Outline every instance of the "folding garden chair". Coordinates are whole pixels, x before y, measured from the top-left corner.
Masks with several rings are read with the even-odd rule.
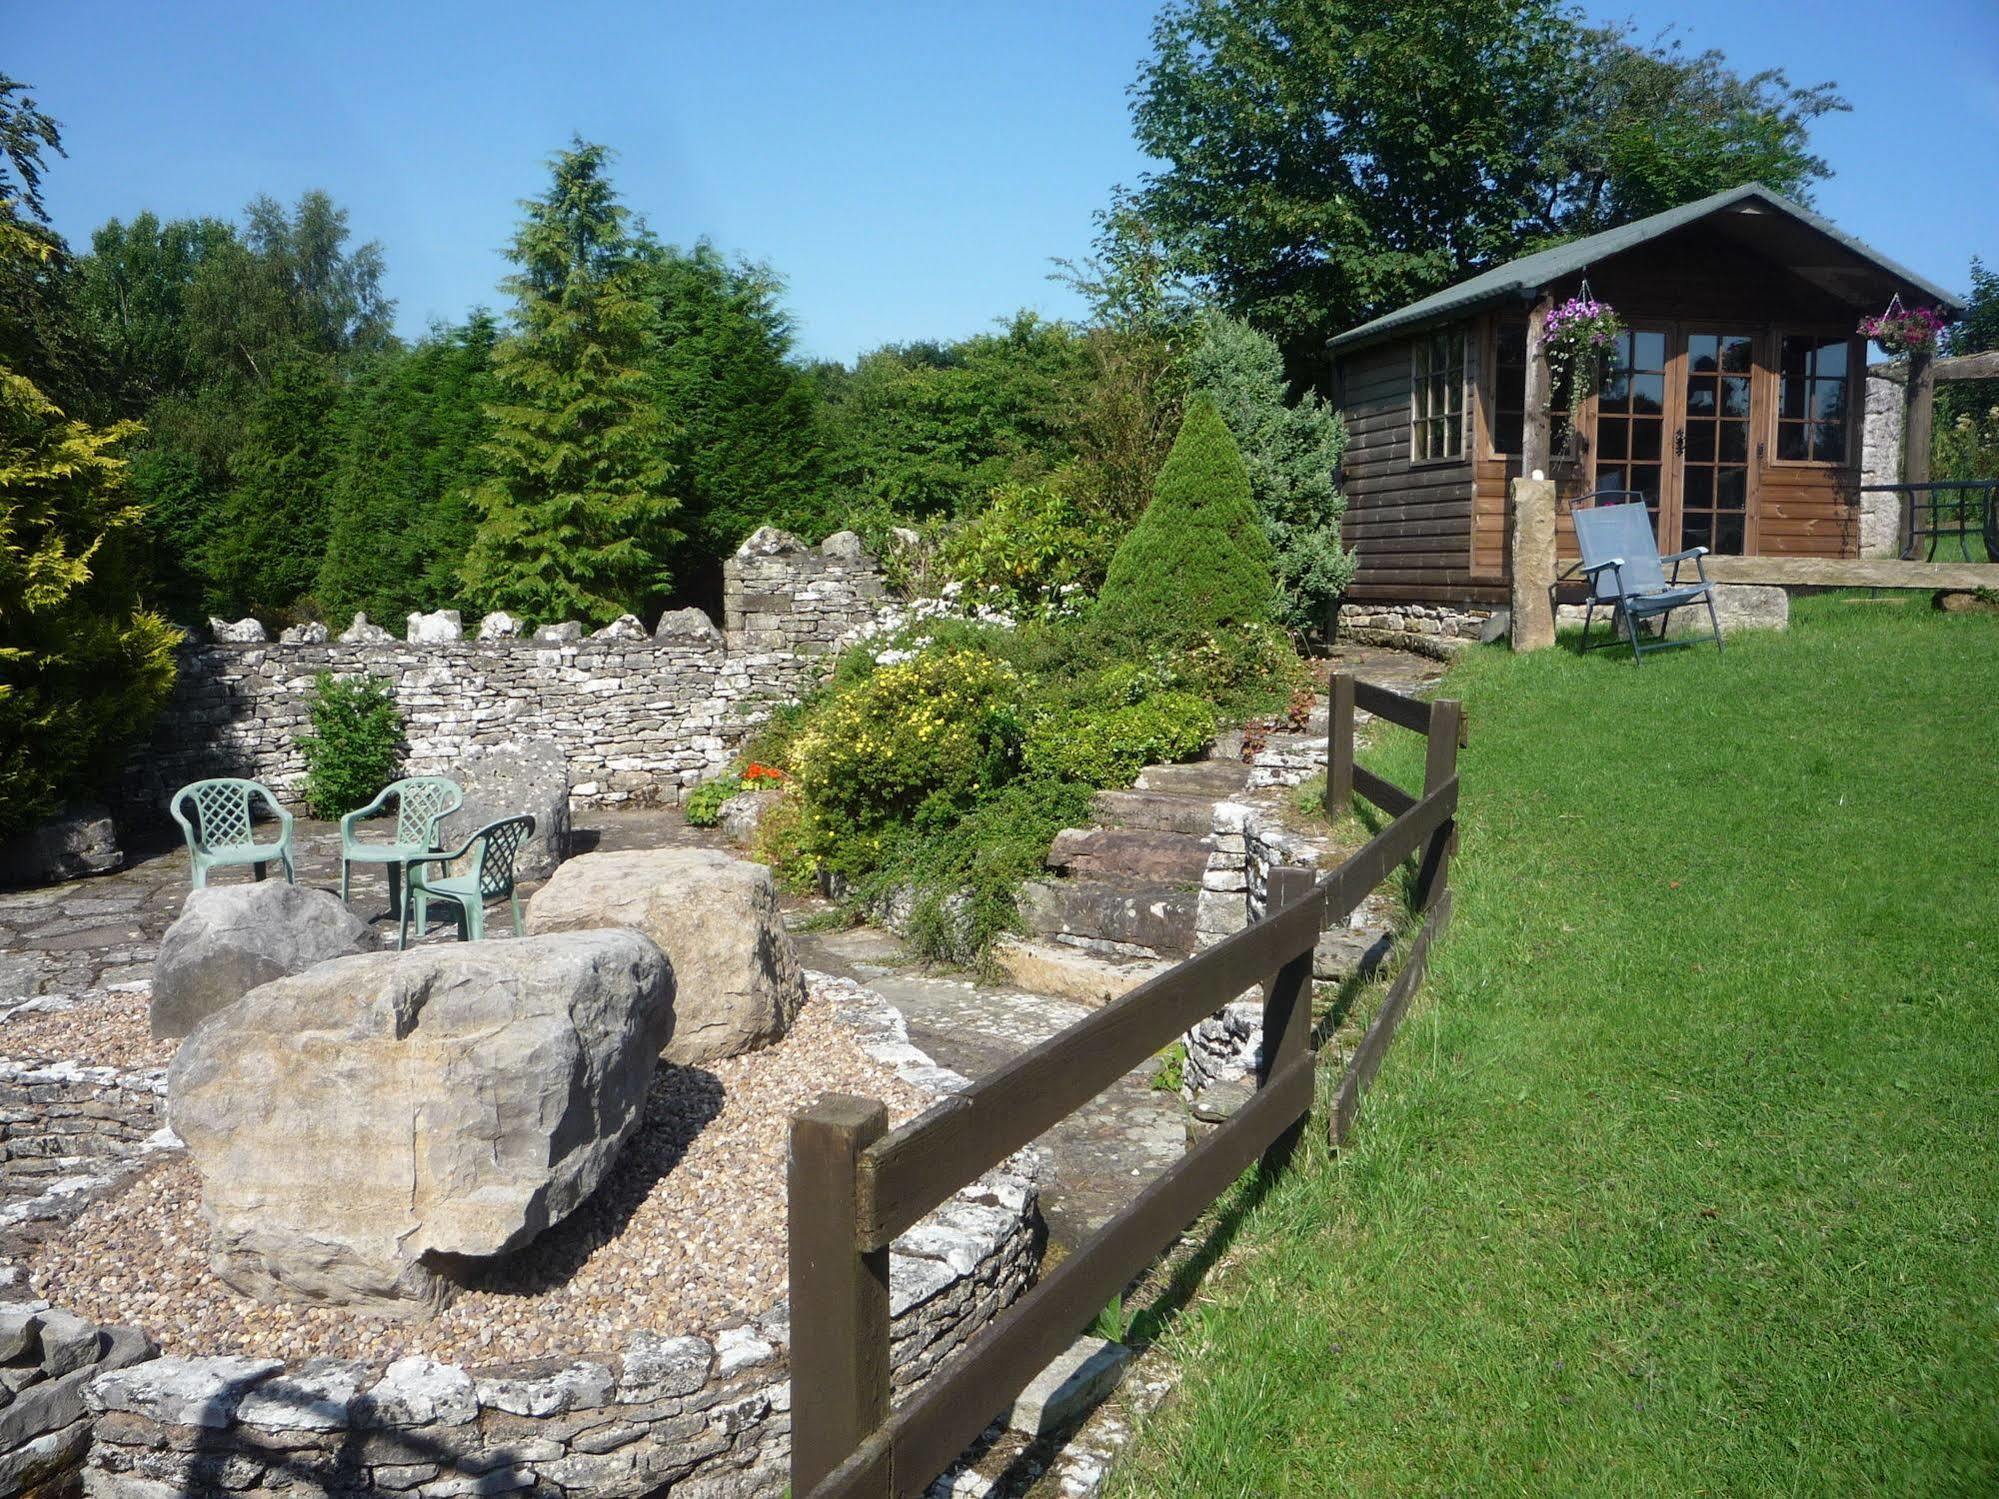
[[[1664,557],[1660,556],[1643,496],[1633,493],[1633,502],[1610,503],[1578,504],[1571,514],[1581,556],[1580,570],[1589,587],[1581,650],[1616,644],[1619,622],[1639,664],[1646,650],[1694,643],[1694,639],[1666,640],[1666,626],[1674,609],[1705,603],[1718,651],[1723,647],[1711,587],[1703,561],[1710,549],[1701,545]],[[1588,638],[1596,606],[1609,605],[1612,617],[1610,637],[1592,646]],[[1699,582],[1681,583],[1680,568],[1688,560],[1695,561]],[[1646,644],[1642,623],[1656,617],[1660,622],[1659,637]],[[1665,573],[1665,563],[1674,564],[1670,580]]]

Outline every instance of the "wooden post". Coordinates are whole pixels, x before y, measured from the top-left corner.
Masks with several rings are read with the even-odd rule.
[[[1435,791],[1456,773],[1460,735],[1463,724],[1463,705],[1457,700],[1441,699],[1432,701],[1427,735],[1424,795]],[[1441,825],[1425,847],[1419,867],[1414,904],[1419,913],[1428,912],[1437,904],[1447,888],[1449,860],[1456,843],[1455,817]]]
[[[792,1118],[788,1168],[788,1215],[791,1333],[792,1436],[791,1493],[801,1498],[845,1460],[887,1417],[890,1400],[889,1250],[860,1251],[857,1170],[860,1154],[887,1132],[887,1109],[877,1100],[831,1093]],[[871,1474],[865,1492],[886,1498],[891,1492],[885,1456],[878,1479]]]
[[[1553,291],[1545,291],[1530,311],[1526,335],[1526,362],[1524,374],[1524,423],[1521,477],[1530,479],[1538,472],[1544,475],[1552,474],[1552,374],[1546,353],[1544,336],[1545,322],[1554,307]]]
[[[1935,360],[1929,352],[1911,352],[1909,376],[1905,389],[1906,404],[1903,439],[1902,481],[1909,485],[1927,484],[1930,480],[1935,380]]]
[[[1264,1087],[1290,1063],[1309,1052],[1312,1020],[1311,1009],[1315,944],[1283,966],[1265,987],[1261,1061],[1258,1077],[1259,1088]],[[1271,869],[1266,892],[1266,917],[1310,893],[1317,880],[1312,869],[1284,866]],[[1266,1168],[1279,1168],[1288,1160],[1302,1134],[1306,1120],[1301,1118],[1297,1125],[1276,1139],[1262,1157]]]
[[[1350,673],[1339,672],[1332,675],[1329,694],[1329,722],[1328,767],[1323,810],[1329,818],[1338,818],[1350,809],[1353,791],[1355,694],[1355,677]]]

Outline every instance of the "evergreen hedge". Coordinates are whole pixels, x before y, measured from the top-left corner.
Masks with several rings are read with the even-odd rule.
[[[1213,403],[1203,397],[1190,405],[1174,445],[1155,482],[1152,501],[1114,555],[1099,599],[1098,626],[1110,636],[1157,645],[1179,645],[1223,626],[1265,623],[1272,620],[1276,597],[1273,554],[1252,497],[1249,478],[1238,447]]]

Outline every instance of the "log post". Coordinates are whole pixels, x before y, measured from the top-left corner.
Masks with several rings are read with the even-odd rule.
[[[788,1217],[791,1335],[792,1424],[791,1492],[802,1497],[837,1467],[887,1418],[890,1402],[890,1344],[889,1249],[861,1252],[858,1171],[860,1154],[887,1132],[887,1109],[877,1100],[831,1093],[792,1118],[788,1166]],[[888,1498],[890,1486],[885,1460],[877,1482],[872,1474],[866,1492]]]
[[[1266,986],[1263,1009],[1262,1052],[1258,1075],[1258,1087],[1264,1086],[1310,1048],[1312,1017],[1311,1013],[1315,944],[1279,969]],[[1273,868],[1268,878],[1265,907],[1267,916],[1310,894],[1317,880],[1313,871],[1308,868],[1285,866]],[[1300,1138],[1307,1120],[1301,1119],[1270,1146],[1262,1159],[1266,1168],[1276,1169],[1286,1163]]]
[[[1527,478],[1552,473],[1552,373],[1545,348],[1545,323],[1554,307],[1553,291],[1545,291],[1530,311],[1526,334],[1523,447],[1521,476]]]
[[[1353,794],[1355,694],[1355,679],[1352,673],[1333,673],[1329,691],[1329,730],[1327,779],[1323,807],[1328,818],[1336,819],[1350,810]]]
[[[1936,379],[1935,359],[1929,351],[1913,351],[1909,357],[1909,375],[1905,390],[1906,408],[1903,435],[1902,482],[1908,485],[1926,484],[1930,481],[1934,394]],[[1917,496],[1911,495],[1912,502],[1917,502]]]
[[[1424,795],[1430,795],[1455,775],[1464,715],[1462,701],[1440,698],[1431,702],[1426,744]],[[1426,913],[1436,906],[1447,889],[1449,861],[1456,844],[1456,823],[1454,817],[1441,825],[1425,845],[1419,866],[1413,904],[1417,913]]]

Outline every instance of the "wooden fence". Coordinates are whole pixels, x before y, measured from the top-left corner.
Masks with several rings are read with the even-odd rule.
[[[1449,914],[1448,861],[1454,841],[1462,710],[1456,702],[1425,703],[1343,676],[1333,679],[1327,804],[1359,792],[1394,820],[1322,880],[1299,868],[1272,871],[1264,918],[1158,976],[891,1132],[878,1100],[830,1095],[792,1120],[788,1182],[792,1389],[792,1493],[796,1499],[879,1499],[920,1494],[1084,1327],[1252,1164],[1281,1164],[1306,1125],[1314,1097],[1311,1002],[1314,951],[1323,926],[1342,921],[1410,856],[1420,854],[1415,901],[1426,922],[1342,1082],[1331,1124],[1341,1140],[1420,976],[1423,954]],[[1259,983],[1264,986],[1262,1057],[1254,1096],[890,1412],[889,1258],[891,1241],[958,1190],[1038,1137],[1196,1024]],[[1355,705],[1429,736],[1424,789],[1413,796],[1353,763]]]

